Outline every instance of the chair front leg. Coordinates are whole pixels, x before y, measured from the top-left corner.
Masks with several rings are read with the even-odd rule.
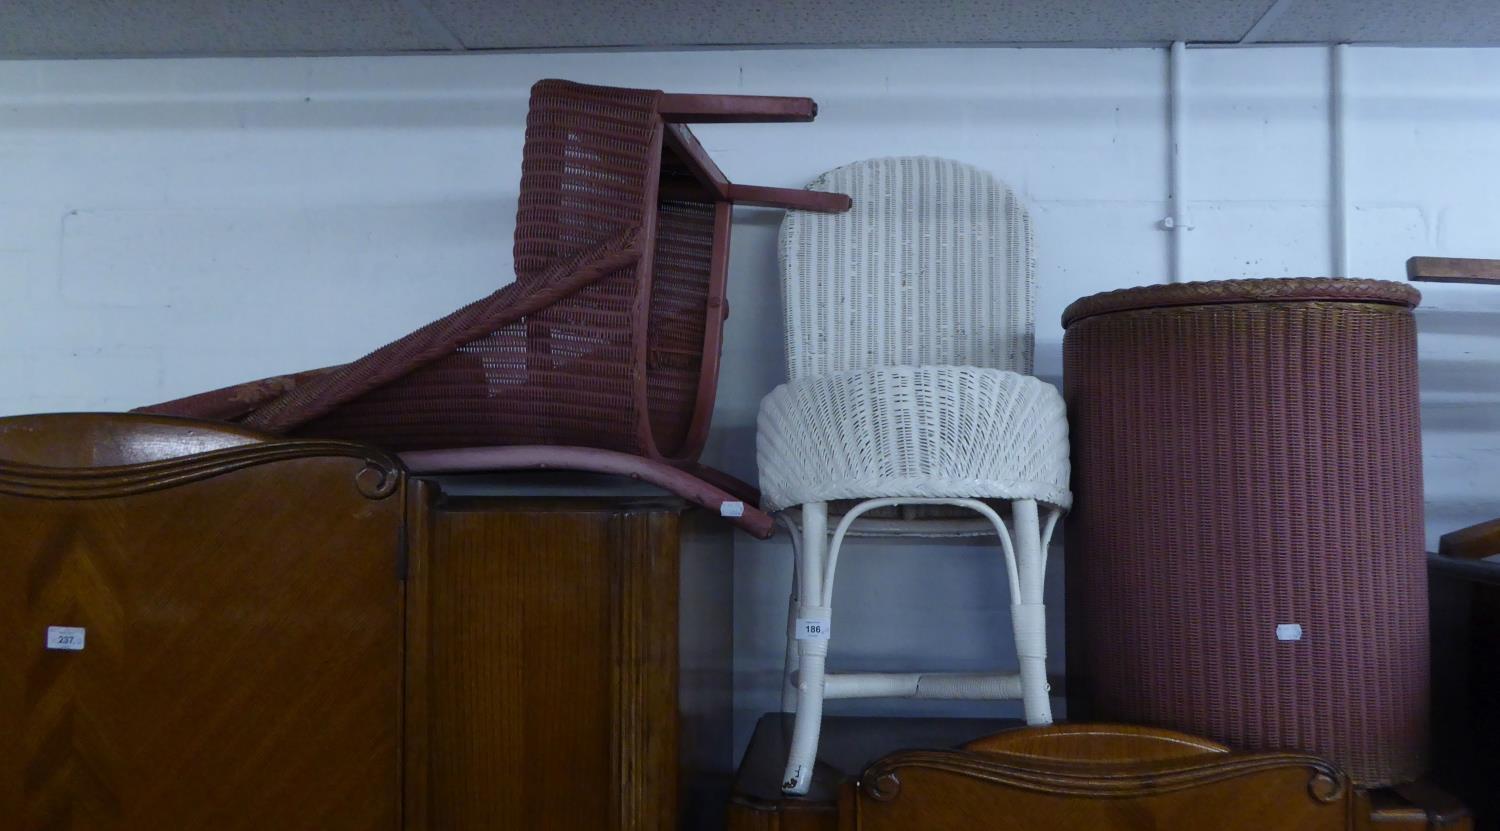
[[[796,636],[796,623],[799,613],[799,585],[802,566],[801,529],[784,513],[778,513],[777,520],[787,529],[793,555],[793,572],[787,610],[781,700],[781,712],[786,713],[795,712],[797,707],[797,692],[794,680],[799,654]]]
[[[793,634],[799,657],[796,684],[796,710],[792,741],[782,786],[783,792],[800,795],[808,793],[819,741],[824,694],[824,681],[831,610],[825,602],[825,571],[828,560],[827,503],[809,503],[803,507],[803,531],[797,583],[798,605]]]
[[[1038,506],[1035,500],[1017,500],[1012,503],[1017,575],[1020,592],[1011,608],[1012,624],[1020,667],[1025,717],[1030,725],[1046,725],[1052,723],[1049,687],[1046,674],[1046,624],[1044,598],[1046,543],[1038,514]]]

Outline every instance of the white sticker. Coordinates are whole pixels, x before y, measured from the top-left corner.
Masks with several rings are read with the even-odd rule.
[[[85,628],[79,627],[49,626],[47,630],[46,648],[50,650],[80,651],[85,648],[86,632]]]
[[[743,517],[745,507],[743,501],[726,501],[721,503],[720,508],[720,513],[722,517]]]
[[[1289,624],[1279,624],[1276,628],[1276,636],[1279,641],[1300,641],[1302,637],[1302,628],[1300,624],[1293,623]]]
[[[828,640],[831,633],[831,621],[824,618],[797,618],[795,628],[795,639],[800,640]]]

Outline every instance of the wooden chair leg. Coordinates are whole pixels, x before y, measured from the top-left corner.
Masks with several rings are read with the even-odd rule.
[[[1495,519],[1444,534],[1440,537],[1438,553],[1442,556],[1463,559],[1482,559],[1500,553],[1500,519]]]
[[[852,199],[846,194],[812,190],[745,185],[730,183],[727,188],[728,199],[736,204],[830,213],[848,212],[852,206]]]
[[[804,97],[696,94],[670,94],[663,94],[657,109],[663,120],[669,123],[726,123],[809,122],[815,119],[818,105],[811,99]]]

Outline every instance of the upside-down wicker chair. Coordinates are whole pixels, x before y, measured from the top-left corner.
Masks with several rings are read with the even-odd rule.
[[[792,533],[798,566],[787,648],[798,652],[797,670],[786,681],[795,691],[796,719],[783,790],[804,794],[810,784],[825,698],[903,697],[963,699],[1022,699],[1029,724],[1051,723],[1042,590],[1046,548],[1056,520],[1069,503],[1067,432],[1063,401],[1055,388],[1023,373],[1031,372],[1033,263],[1028,215],[1013,193],[986,173],[956,162],[930,158],[896,158],[857,162],[822,175],[810,188],[851,194],[855,208],[845,215],[789,212],[781,232],[789,380],[762,402],[758,431],[758,458],[764,508],[783,512],[802,534]],[[999,535],[1008,577],[1019,673],[826,673],[834,577],[841,546],[850,533],[953,531],[954,520],[932,515],[953,506],[980,514],[986,532]],[[1010,529],[991,502],[1011,505]],[[840,516],[829,539],[829,504]],[[880,518],[896,506],[917,513]]]
[[[683,124],[687,122],[811,121],[817,108],[808,98],[683,95],[546,80],[533,86],[526,131],[514,248],[516,280],[498,291],[347,365],[253,382],[146,408],[151,413],[232,420],[261,431],[357,440],[397,451],[415,473],[529,468],[577,469],[630,475],[661,485],[730,518],[757,536],[769,536],[773,522],[757,509],[754,488],[695,463],[706,438],[715,395],[723,322],[732,204],[738,203],[821,211],[847,210],[849,199],[842,195],[731,184]]]

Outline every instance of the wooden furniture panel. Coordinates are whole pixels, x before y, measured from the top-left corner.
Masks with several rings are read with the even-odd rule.
[[[1356,814],[1354,789],[1342,773],[1316,757],[1278,753],[1231,753],[1223,746],[1177,733],[1145,728],[1104,725],[1057,725],[1006,731],[971,743],[962,750],[905,751],[879,760],[845,788],[840,828],[867,831],[908,831],[981,826],[1001,830],[1182,828],[1208,828],[1250,831],[1348,831]]]
[[[728,768],[727,704],[680,720],[679,594],[685,506],[680,500],[453,497],[439,500],[428,521],[425,565],[414,568],[412,590],[424,596],[413,604],[411,642],[425,641],[425,658],[411,667],[410,678],[428,727],[412,741],[425,745],[425,768],[413,776],[427,781],[423,819],[431,829],[676,829],[679,819],[679,757],[722,754],[721,770]],[[710,598],[711,608],[728,634],[727,591]],[[707,685],[728,686],[727,650],[719,656],[725,672]],[[695,741],[681,754],[678,742],[695,730],[708,744]],[[705,684],[701,666],[686,682],[695,689]],[[715,720],[724,722],[721,746],[713,734]],[[702,818],[683,815],[683,827],[694,827]],[[700,814],[706,809],[701,799],[689,807]]]
[[[1476,826],[1483,831],[1500,831],[1500,743],[1500,561],[1466,558],[1461,548],[1457,554],[1429,555],[1429,575],[1432,646],[1433,722],[1433,779],[1463,799],[1475,813]],[[1491,544],[1471,551],[1480,558],[1497,550]]]
[[[0,826],[30,829],[399,829],[400,789],[404,480],[392,459],[356,445],[322,441],[275,441],[168,419],[118,416],[57,416],[0,420],[0,593],[0,802]],[[85,629],[82,651],[46,649],[50,625]]]
[[[1361,795],[1368,814],[1358,817],[1357,827],[1363,831],[1474,831],[1475,819],[1467,804],[1447,792],[1425,782],[1416,782],[1373,791]]]
[[[1287,829],[1328,827],[1364,831],[1466,831],[1473,826],[1461,803],[1424,783],[1370,792],[1350,788],[1344,775],[1320,760],[1298,754],[1232,754],[1216,743],[1185,735],[1118,725],[1058,725],[1047,728],[1015,728],[1016,722],[967,719],[830,717],[826,722],[812,791],[803,799],[780,794],[778,783],[792,721],[782,714],[769,714],[760,721],[737,774],[730,802],[730,831],[832,831],[836,829],[1075,828],[1220,828]]]
[[[1407,262],[1407,272],[1409,279],[1416,281],[1488,284],[1500,284],[1500,260],[1487,259],[1432,257],[1410,257]]]
[[[733,612],[734,536],[720,519],[706,511],[691,510],[680,515],[679,552],[677,699],[679,806],[677,829],[722,831],[734,767],[732,721],[734,688],[733,665]]]
[[[733,831],[831,831],[839,826],[839,793],[846,782],[853,779],[874,760],[900,750],[919,747],[956,748],[978,736],[1024,725],[1020,719],[908,718],[825,716],[812,784],[806,797],[787,797],[780,788],[793,728],[792,715],[772,712],[761,717],[737,771],[729,802],[729,828]]]

